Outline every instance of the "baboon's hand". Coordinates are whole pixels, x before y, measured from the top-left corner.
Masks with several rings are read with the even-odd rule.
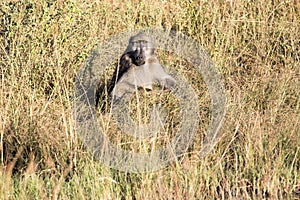
[[[123,54],[120,59],[119,66],[119,78],[117,79],[121,78],[121,76],[129,70],[132,65],[132,59],[130,53],[125,53],[127,54]]]
[[[176,86],[177,82],[173,77],[170,76],[165,78],[161,80],[160,79],[160,84],[163,89],[170,89]]]

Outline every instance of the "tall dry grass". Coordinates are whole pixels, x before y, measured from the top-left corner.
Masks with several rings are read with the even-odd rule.
[[[300,1],[171,1],[92,1],[88,2],[75,0],[10,1],[5,0],[0,2],[0,58],[1,74],[0,107],[0,160],[1,164],[0,199],[9,199],[138,199],[270,199],[299,198],[300,188],[300,143],[299,139],[300,73],[299,66],[300,38]],[[103,40],[118,32],[147,27],[161,27],[182,32],[197,40],[209,52],[223,76],[227,95],[227,112],[225,124],[222,130],[224,136],[212,152],[205,159],[199,159],[193,151],[186,157],[157,172],[145,174],[127,174],[111,169],[94,160],[81,144],[75,132],[72,117],[72,101],[74,76],[94,47]],[[203,85],[200,77],[192,76],[188,67],[182,62],[182,70],[197,88]],[[202,111],[204,117],[203,124],[207,123],[209,113]],[[168,61],[176,67],[176,57]],[[195,152],[200,145],[196,143],[193,148]],[[205,130],[204,124],[199,133]]]

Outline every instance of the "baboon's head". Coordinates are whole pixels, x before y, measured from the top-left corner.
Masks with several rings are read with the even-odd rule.
[[[142,32],[141,32],[136,35],[131,37],[129,41],[129,43],[126,50],[126,53],[129,52],[131,53],[132,57],[134,63],[139,66],[145,64],[146,60],[151,56],[154,54],[155,47],[155,43],[154,38],[149,36]]]

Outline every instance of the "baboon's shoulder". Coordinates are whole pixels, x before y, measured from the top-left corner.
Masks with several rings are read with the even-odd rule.
[[[158,59],[155,57],[157,56],[153,56],[151,57],[147,60],[149,64],[153,64],[158,63]]]

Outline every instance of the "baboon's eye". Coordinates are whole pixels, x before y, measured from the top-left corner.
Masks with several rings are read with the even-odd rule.
[[[141,40],[141,44],[147,44],[147,41],[143,40]]]

